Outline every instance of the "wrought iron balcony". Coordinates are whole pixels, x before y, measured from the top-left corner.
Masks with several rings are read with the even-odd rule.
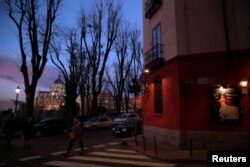
[[[147,18],[151,18],[153,15],[162,4],[162,0],[147,0],[145,4],[145,17]]]
[[[153,69],[162,65],[164,62],[165,61],[163,57],[163,45],[161,44],[159,44],[155,46],[145,53],[145,68],[148,69]]]

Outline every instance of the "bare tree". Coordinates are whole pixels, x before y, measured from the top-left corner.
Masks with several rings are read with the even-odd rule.
[[[107,61],[109,57],[114,41],[116,38],[121,21],[120,18],[121,5],[117,4],[110,0],[108,1],[101,1],[100,3],[96,3],[91,12],[87,13],[82,12],[81,18],[82,36],[83,34],[84,44],[88,57],[90,67],[91,75],[91,82],[92,104],[92,111],[95,111],[97,107],[97,99],[102,89],[103,83],[103,78]]]
[[[83,72],[81,76],[80,87],[80,92],[81,108],[81,114],[85,115],[83,114],[91,115],[90,110],[91,95],[90,91],[91,85],[90,77],[91,75],[90,66],[88,62],[88,59],[86,59],[86,61],[84,63],[85,70]],[[85,110],[86,108],[86,112]]]
[[[115,42],[115,48],[117,60],[117,61],[113,66],[114,73],[113,77],[107,69],[106,73],[110,86],[113,89],[110,91],[112,94],[114,99],[116,112],[120,112],[123,100],[125,88],[126,80],[130,80],[130,75],[129,75],[133,64],[136,60],[138,56],[138,50],[140,50],[141,49],[139,44],[137,44],[141,42],[139,40],[140,34],[139,30],[134,29],[129,27],[130,26],[126,26],[123,30],[120,31],[118,36]]]
[[[52,61],[60,71],[62,73],[65,83],[66,92],[65,101],[65,112],[66,116],[71,116],[76,114],[77,112],[76,104],[76,100],[79,95],[80,91],[80,84],[81,78],[85,68],[84,64],[86,56],[84,50],[82,46],[82,37],[75,28],[65,28],[63,29],[58,42],[53,42],[52,47],[53,52],[51,52],[51,59]],[[66,53],[62,53],[62,48],[66,48]]]
[[[130,78],[128,82],[126,83],[130,85],[127,85],[128,89],[129,87],[129,93],[130,93],[134,95],[134,111],[136,111],[137,110],[135,100],[136,96],[142,95],[143,87],[143,51],[141,45],[141,43],[137,43],[137,47],[135,59],[133,60],[133,64],[129,74]],[[126,102],[126,108],[128,108],[128,102]],[[128,95],[127,97],[125,97],[125,99],[129,99]],[[128,93],[126,94],[127,96],[128,94]]]
[[[14,23],[18,31],[18,39],[20,50],[20,55],[22,59],[22,62],[20,70],[23,76],[24,80],[26,99],[26,105],[25,109],[27,117],[33,115],[34,98],[38,81],[41,76],[43,72],[48,59],[47,56],[51,39],[52,39],[53,33],[54,22],[57,16],[57,13],[61,3],[61,0],[49,0],[45,1],[31,0],[5,0],[9,14],[9,16]],[[29,67],[29,59],[31,63],[31,67]]]
[[[128,72],[128,76],[125,81],[125,89],[123,93],[124,93],[124,100],[125,110],[127,113],[130,108],[129,103],[131,95],[131,93],[134,97],[134,98],[139,95],[142,95],[142,91],[143,91],[142,87],[143,81],[143,60],[142,53],[143,53],[141,48],[142,48],[140,44],[138,42],[137,49],[137,53],[135,57],[135,59],[133,59],[133,64]],[[133,108],[136,112],[137,109],[136,107],[135,98],[134,100]]]

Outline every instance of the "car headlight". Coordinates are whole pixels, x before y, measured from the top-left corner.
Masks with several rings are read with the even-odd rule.
[[[125,128],[122,129],[123,133],[124,132],[128,130]]]

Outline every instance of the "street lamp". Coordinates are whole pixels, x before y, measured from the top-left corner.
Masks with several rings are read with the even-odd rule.
[[[15,113],[16,115],[18,101],[18,94],[20,93],[20,89],[21,90],[19,86],[17,86],[16,90],[15,88],[16,95],[15,108]]]

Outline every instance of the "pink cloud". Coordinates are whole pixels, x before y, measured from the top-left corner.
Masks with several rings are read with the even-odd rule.
[[[23,81],[21,72],[20,72],[18,63],[11,59],[12,58],[3,57],[1,54],[0,56],[0,82],[11,82],[22,83]]]
[[[22,84],[23,82],[23,77],[21,72],[20,71],[20,65],[21,61],[18,61],[18,59],[14,60],[16,59],[10,57],[4,56],[1,53],[0,58],[0,83],[15,83]],[[57,79],[58,75],[58,71],[53,65],[47,64],[41,77],[38,82],[38,86],[44,87],[48,87],[48,89],[55,79]]]

